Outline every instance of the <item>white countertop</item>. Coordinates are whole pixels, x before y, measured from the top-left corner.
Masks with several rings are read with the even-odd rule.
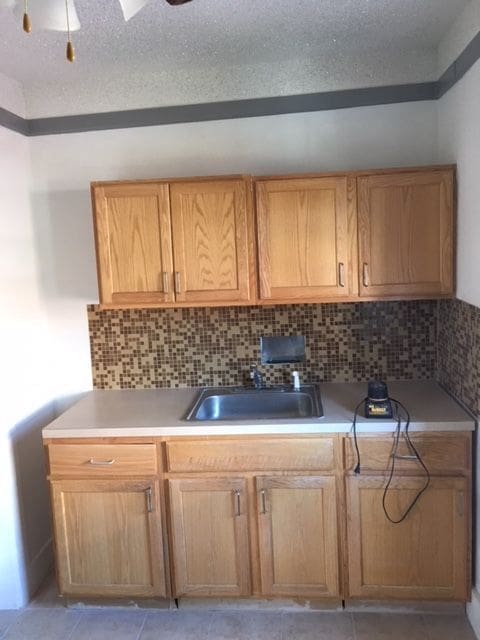
[[[43,438],[90,438],[95,437],[182,436],[260,434],[307,434],[340,432],[347,433],[351,431],[354,407],[366,396],[366,383],[321,383],[320,388],[324,414],[322,418],[290,420],[260,420],[187,422],[183,418],[198,393],[195,388],[115,391],[99,390],[90,392],[70,409],[43,429]],[[474,431],[476,421],[434,381],[413,381],[409,382],[388,382],[389,394],[404,404],[412,416],[410,430],[431,431]],[[359,416],[357,423],[358,433],[372,433],[393,431],[395,424],[392,420],[365,419]]]

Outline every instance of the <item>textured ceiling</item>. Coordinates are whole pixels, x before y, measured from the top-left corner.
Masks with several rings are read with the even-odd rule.
[[[18,21],[7,8],[0,8],[0,72],[24,85],[29,115],[39,116],[248,97],[422,81],[436,79],[437,68],[436,51],[442,37],[469,0],[196,0],[183,6],[172,7],[162,0],[151,0],[141,12],[125,24],[118,0],[75,0],[82,28],[73,34],[77,59],[73,66],[64,60],[65,34],[57,32],[34,32],[28,36],[22,32]]]

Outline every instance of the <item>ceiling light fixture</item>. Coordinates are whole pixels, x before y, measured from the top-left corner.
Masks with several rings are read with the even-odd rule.
[[[75,52],[71,38],[71,32],[80,29],[80,23],[75,6],[74,0],[31,0],[0,0],[0,7],[10,8],[17,14],[23,15],[22,19],[23,29],[26,33],[39,29],[62,31],[67,33],[66,57],[69,62],[73,62],[75,58]],[[125,21],[129,20],[141,10],[150,0],[119,0]],[[165,0],[168,4],[175,6],[182,5],[192,0]]]

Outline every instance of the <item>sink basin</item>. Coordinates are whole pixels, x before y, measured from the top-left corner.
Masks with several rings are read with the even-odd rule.
[[[201,391],[187,415],[185,420],[194,421],[214,421],[282,419],[292,419],[322,417],[323,413],[319,392],[317,385],[301,385],[300,390],[296,391],[289,387],[273,387],[258,389],[244,387],[238,388],[223,387],[219,388],[206,388]]]

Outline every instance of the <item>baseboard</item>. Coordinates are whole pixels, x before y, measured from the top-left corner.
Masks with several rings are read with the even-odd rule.
[[[52,540],[50,537],[44,544],[34,558],[31,560],[26,569],[28,589],[29,599],[33,596],[44,582],[46,578],[52,570],[53,566],[53,545]]]
[[[471,602],[467,604],[467,615],[476,637],[480,640],[480,593],[475,587],[472,591],[472,597]]]

